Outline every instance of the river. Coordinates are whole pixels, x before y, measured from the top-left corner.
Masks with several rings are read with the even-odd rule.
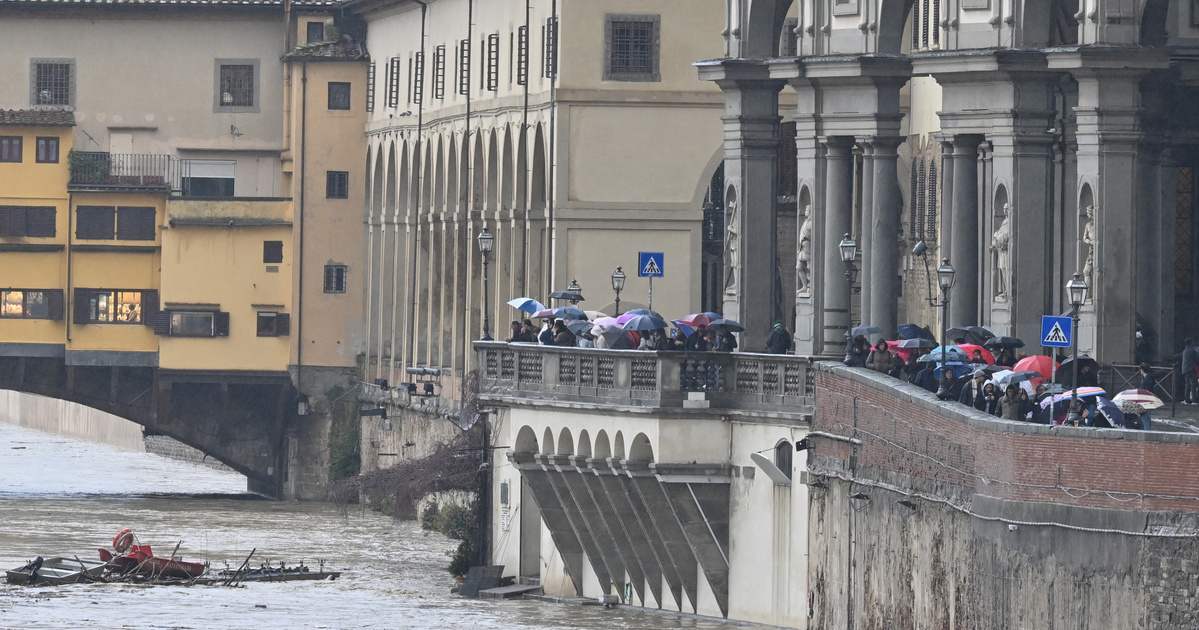
[[[0,628],[274,629],[319,628],[480,628],[553,629],[729,628],[722,622],[627,609],[520,601],[467,600],[451,595],[447,554],[457,542],[420,529],[416,523],[401,522],[354,507],[348,513],[328,504],[266,501],[245,493],[245,480],[240,475],[0,423],[0,569],[16,568],[35,556],[66,555],[97,559],[97,547],[110,545],[115,533],[131,527],[141,541],[166,556],[180,539],[183,560],[208,560],[215,568],[238,564],[256,547],[255,560],[298,562],[345,571],[339,580],[328,582],[252,583],[238,588],[103,584],[56,587],[23,587],[0,583]]]

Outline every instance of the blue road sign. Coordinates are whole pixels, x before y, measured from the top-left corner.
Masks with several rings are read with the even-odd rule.
[[[1047,347],[1071,347],[1072,335],[1073,331],[1072,326],[1073,322],[1070,317],[1050,316],[1042,316],[1041,341],[1041,345]]]
[[[638,268],[640,277],[662,277],[664,274],[664,252],[639,252],[639,264]]]

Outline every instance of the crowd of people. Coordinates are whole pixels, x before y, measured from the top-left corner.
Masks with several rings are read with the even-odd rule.
[[[647,331],[616,330],[606,333],[584,328],[577,333],[571,331],[567,324],[568,320],[547,318],[540,329],[529,318],[520,321],[514,320],[510,323],[510,334],[504,341],[511,343],[535,343],[548,346],[613,349],[660,350],[699,352],[734,352],[739,347],[735,333],[727,326],[721,325],[711,327],[700,325],[694,328],[678,326],[672,327],[669,332],[664,328]],[[793,347],[791,335],[780,321],[775,323],[766,340],[767,353],[784,354]]]

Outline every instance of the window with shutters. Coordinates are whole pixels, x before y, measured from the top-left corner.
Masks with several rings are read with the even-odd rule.
[[[259,94],[257,89],[259,73],[259,59],[217,59],[215,63],[214,112],[235,113],[255,113],[259,111]]]
[[[525,26],[520,26],[517,31],[516,72],[516,83],[519,85],[526,85],[528,81],[529,59],[529,45],[528,28]]]
[[[788,478],[792,478],[793,472],[793,456],[795,448],[791,441],[783,441],[776,445],[775,452],[775,464],[778,469],[785,474]]]
[[[156,236],[156,210],[152,207],[118,207],[117,212],[117,224],[116,239],[121,240],[154,240]]]
[[[115,224],[116,208],[107,206],[79,206],[76,210],[76,238],[82,240],[113,240],[115,236]]]
[[[938,167],[936,157],[929,160],[927,193],[928,197],[927,202],[925,225],[926,231],[926,240],[931,241],[935,241],[937,237],[937,214],[938,192],[939,188],[938,183]]]
[[[263,263],[268,264],[278,264],[283,262],[283,241],[263,241]]]
[[[105,324],[138,325],[143,324],[143,291],[135,291],[93,289],[76,289],[76,301],[77,315],[75,323],[88,324]]]
[[[324,269],[324,293],[346,293],[347,269],[346,265],[335,264],[327,264]]]
[[[920,158],[918,164],[917,191],[916,203],[917,215],[917,221],[915,229],[916,233],[922,237],[925,233],[925,220],[927,216],[927,162],[925,158]]]
[[[434,67],[434,98],[441,99],[445,98],[446,51],[445,45],[440,45],[435,48]]]
[[[459,42],[459,67],[457,92],[461,95],[469,95],[470,91],[470,81],[471,53],[470,40],[464,39]]]
[[[400,69],[400,58],[397,56],[389,59],[388,65],[387,88],[387,107],[392,108],[397,108],[399,103]]]
[[[420,105],[423,101],[424,61],[424,52],[417,52],[414,56],[412,62],[412,79],[411,83],[412,89],[411,98],[411,102],[416,105]]]
[[[74,105],[75,99],[75,59],[32,59],[30,77],[30,103],[35,106],[48,107],[69,107]]]
[[[609,81],[660,81],[659,64],[659,29],[660,17],[656,15],[607,15],[605,21],[605,62],[603,79]]]
[[[184,337],[205,337],[228,336],[228,313],[216,311],[193,311],[171,310],[166,312],[169,325],[167,334],[171,336]]]
[[[0,317],[11,318],[62,320],[63,316],[63,291],[59,289],[32,290],[28,289],[8,289],[0,291]]]
[[[372,61],[368,66],[368,73],[366,85],[366,112],[373,112],[375,107],[375,95],[376,73],[376,63]]]
[[[543,29],[544,54],[543,57],[543,73],[544,77],[554,79],[557,74],[558,23],[558,17],[554,16],[547,19]]]
[[[911,14],[912,18],[911,31],[912,35],[911,46],[912,51],[922,50],[937,49],[941,48],[940,35],[941,7],[941,0],[917,0],[912,5]]]
[[[327,105],[329,110],[351,110],[351,84],[347,82],[328,82],[328,100]]]
[[[348,198],[348,172],[338,171],[327,171],[327,184],[326,197],[332,199],[343,199]]]
[[[486,65],[487,71],[485,88],[489,91],[497,91],[499,83],[500,61],[500,37],[498,33],[493,33],[488,35],[487,39],[486,58]]]
[[[18,163],[22,161],[22,152],[23,144],[21,136],[0,136],[0,162]]]
[[[56,208],[48,207],[0,206],[0,237],[17,238],[31,237],[52,238],[56,236]]]
[[[36,142],[36,163],[59,163],[59,138],[55,137],[37,137]]]
[[[262,311],[257,312],[257,336],[262,337],[271,337],[288,336],[290,333],[290,315],[285,313]]]

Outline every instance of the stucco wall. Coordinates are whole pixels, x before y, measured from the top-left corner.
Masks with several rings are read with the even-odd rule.
[[[130,421],[87,407],[61,400],[0,389],[0,421],[42,431],[108,444],[127,450],[141,452],[145,451],[142,427]]]
[[[810,582],[814,602],[812,627],[1071,628],[1190,628],[1199,614],[1193,558],[1199,550],[1198,460],[1199,435],[1051,427],[998,420],[958,405],[942,405],[925,392],[886,377],[826,364],[816,376],[817,401],[808,466],[814,482],[810,507]]]

